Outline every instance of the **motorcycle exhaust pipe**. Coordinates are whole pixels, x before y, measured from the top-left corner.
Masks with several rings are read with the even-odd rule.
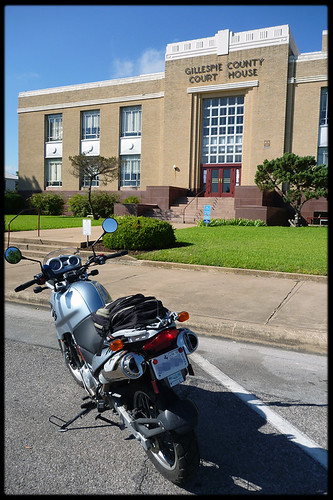
[[[110,382],[113,382],[125,380],[129,378],[134,379],[141,377],[145,370],[144,358],[140,355],[133,353],[128,353],[124,351],[119,351],[112,356],[105,364],[99,375],[99,381],[103,384]]]
[[[178,347],[183,347],[185,350],[186,354],[190,354],[192,353],[197,349],[198,345],[198,338],[196,334],[192,331],[186,328],[181,328],[179,334],[177,338],[177,343]]]
[[[145,367],[144,360],[143,356],[133,353],[128,353],[122,358],[121,363],[121,367],[125,375],[130,378],[133,379],[139,378],[143,375]]]

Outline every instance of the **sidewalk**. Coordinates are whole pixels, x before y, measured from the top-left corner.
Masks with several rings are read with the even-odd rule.
[[[187,310],[191,316],[186,325],[199,334],[213,335],[238,341],[253,342],[323,354],[327,352],[327,279],[323,278],[267,272],[234,270],[214,267],[197,266],[140,261],[128,256],[109,261],[103,266],[98,266],[99,276],[95,278],[101,282],[110,293],[113,299],[132,293],[141,293],[158,297],[169,309],[178,311]],[[40,270],[37,263],[22,260],[18,265],[12,265],[5,262],[5,300],[20,301],[38,305],[48,305],[49,290],[35,295],[32,287],[18,293],[14,293],[14,288],[20,284],[31,279]],[[42,230],[39,239],[35,230],[11,234],[10,242],[15,246],[15,237],[34,237],[37,241],[50,240],[76,245],[86,240],[81,228],[54,230]],[[101,227],[92,227],[91,241],[101,235]]]

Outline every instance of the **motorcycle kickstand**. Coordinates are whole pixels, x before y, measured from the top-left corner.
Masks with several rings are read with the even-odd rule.
[[[68,430],[69,425],[71,424],[79,418],[81,418],[85,415],[89,413],[92,409],[96,408],[96,402],[90,401],[81,405],[81,408],[85,408],[82,411],[73,418],[66,422],[62,425],[61,426],[59,425],[55,422],[51,420],[53,418],[61,421],[64,422],[62,419],[54,415],[49,416],[49,422],[53,424],[58,426],[60,432],[64,432]],[[84,398],[82,399],[86,399],[88,398]]]

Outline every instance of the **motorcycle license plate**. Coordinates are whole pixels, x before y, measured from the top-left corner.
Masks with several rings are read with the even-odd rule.
[[[168,382],[170,387],[172,387],[183,382],[185,380],[181,371],[179,371],[167,377]]]
[[[151,365],[153,368],[154,373],[157,379],[160,380],[176,373],[187,367],[188,363],[186,355],[184,351],[179,352],[178,348],[173,350],[156,357],[151,361]]]

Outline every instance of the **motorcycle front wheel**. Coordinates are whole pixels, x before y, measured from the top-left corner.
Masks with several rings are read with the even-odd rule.
[[[64,357],[65,364],[77,384],[81,387],[83,387],[83,383],[79,368],[79,365],[82,364],[78,358],[75,351],[74,346],[70,342],[66,341],[59,341],[59,345]]]
[[[182,485],[190,481],[196,475],[200,460],[199,449],[196,435],[194,429],[184,434],[179,434],[174,431],[165,432],[156,436],[151,439],[152,445],[150,449],[146,452],[149,458],[157,470],[168,480],[178,485]],[[134,395],[134,406],[138,418],[156,418],[161,411],[157,407],[153,397],[149,390],[139,390]]]

